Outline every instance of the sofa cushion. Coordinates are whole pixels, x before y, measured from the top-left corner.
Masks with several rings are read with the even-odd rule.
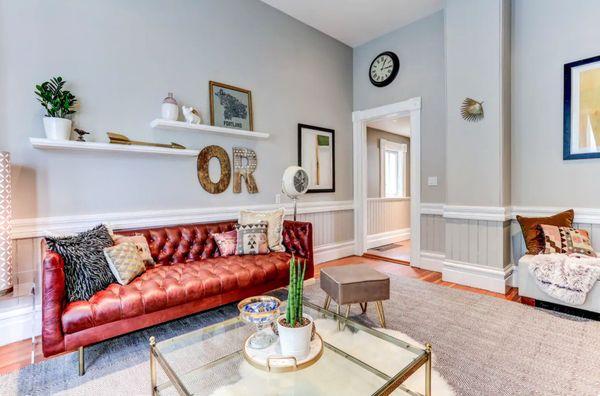
[[[159,266],[150,269],[127,285],[111,284],[108,288],[97,293],[87,301],[77,301],[68,304],[63,312],[62,319],[63,331],[68,334],[74,333],[93,327],[127,318],[135,317],[192,301],[228,292],[233,290],[247,288],[287,277],[288,273],[290,254],[277,252],[258,256],[257,255],[221,257],[180,264]]]
[[[64,259],[64,266],[67,301],[87,300],[95,293],[105,288],[116,280],[111,271],[103,253],[103,249],[113,246],[113,240],[106,226],[100,225],[92,229],[82,232],[76,235],[60,237],[46,237],[45,241],[49,249],[61,255]]]

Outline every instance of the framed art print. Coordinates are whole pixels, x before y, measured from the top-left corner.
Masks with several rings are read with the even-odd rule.
[[[595,158],[600,158],[600,56],[569,63],[564,65],[564,108],[563,131],[563,160]]]
[[[335,192],[335,149],[334,130],[330,129],[302,124],[298,124],[298,151],[299,165],[305,169],[309,175],[309,186],[308,193]]]
[[[209,81],[210,110],[211,125],[215,126],[253,131],[252,99],[250,91],[240,88],[212,81]]]

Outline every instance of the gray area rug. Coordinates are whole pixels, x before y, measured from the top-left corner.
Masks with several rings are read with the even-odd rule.
[[[600,322],[569,317],[488,296],[471,293],[407,278],[391,276],[391,300],[384,303],[388,327],[405,333],[420,342],[431,342],[436,356],[434,366],[460,395],[600,395]],[[71,395],[128,395],[149,394],[148,337],[154,336],[161,341],[237,315],[236,307],[233,304],[114,339],[86,349],[87,374],[82,377],[78,377],[76,354],[64,355],[0,377],[0,395],[50,394]],[[370,306],[366,315],[361,315],[358,306],[352,309],[355,320],[377,327],[377,318],[374,307]],[[320,305],[324,297],[317,284],[306,288],[307,297]],[[285,296],[284,291],[275,291],[280,298]],[[165,377],[159,372],[159,382]]]

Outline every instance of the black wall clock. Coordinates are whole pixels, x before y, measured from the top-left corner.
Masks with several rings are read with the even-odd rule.
[[[383,87],[388,85],[394,80],[398,73],[400,65],[399,59],[396,54],[390,51],[386,51],[377,55],[371,63],[369,70],[369,78],[372,84],[378,87]]]

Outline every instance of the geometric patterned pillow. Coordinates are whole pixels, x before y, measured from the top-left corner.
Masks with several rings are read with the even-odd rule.
[[[235,230],[225,232],[212,234],[212,235],[216,242],[221,256],[224,257],[230,256],[236,254],[237,238],[237,231]]]
[[[135,243],[130,242],[127,242],[104,249],[104,254],[112,272],[115,277],[120,284],[125,285],[131,282],[136,277],[145,271],[145,264],[138,252],[138,249]]]
[[[246,255],[265,254],[269,253],[268,238],[267,236],[268,224],[265,220],[255,224],[236,224],[237,236],[237,242],[236,255]]]
[[[129,242],[135,244],[142,259],[146,264],[148,266],[154,266],[155,262],[152,256],[148,243],[146,239],[143,235],[138,235],[128,236],[117,234],[112,235],[115,245],[119,245],[123,243]]]
[[[265,220],[268,224],[267,236],[268,242],[268,246],[271,251],[284,252],[285,248],[282,243],[284,239],[282,235],[284,218],[285,213],[283,208],[282,208],[270,211],[259,211],[241,210],[239,215],[238,222],[240,224],[255,224]]]
[[[589,256],[596,257],[596,253],[594,251],[587,231],[582,229],[576,229],[569,227],[561,227],[546,225],[540,225],[542,231],[544,236],[544,254],[554,253],[571,254],[575,253]]]

